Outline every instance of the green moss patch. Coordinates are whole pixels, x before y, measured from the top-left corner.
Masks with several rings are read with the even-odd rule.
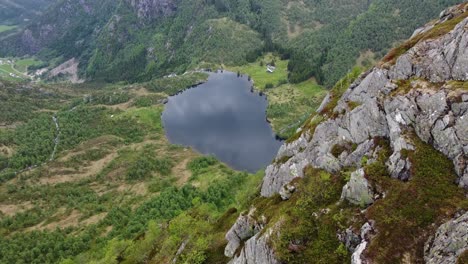
[[[278,258],[285,263],[309,263],[311,259],[316,263],[349,263],[350,255],[336,237],[337,232],[350,226],[354,217],[359,214],[359,210],[346,204],[337,204],[340,198],[342,187],[345,183],[344,178],[340,175],[332,175],[325,171],[307,167],[304,172],[304,178],[294,180],[293,184],[298,188],[289,201],[282,201],[279,195],[268,198],[259,197],[253,202],[257,216],[265,216],[269,222],[264,230],[279,224],[279,236],[272,236],[270,242]]]
[[[351,153],[355,151],[357,149],[358,145],[354,143],[350,142],[344,142],[346,143],[338,144],[334,145],[332,148],[331,153],[334,157],[338,158],[342,153],[346,151],[346,152]]]
[[[371,241],[368,250],[368,256],[376,263],[399,263],[405,254],[410,254],[412,263],[423,263],[423,252],[424,244],[430,234],[434,232],[436,227],[449,218],[460,208],[468,208],[468,204],[464,196],[463,190],[459,189],[454,183],[456,176],[453,167],[452,162],[429,145],[422,142],[415,135],[413,141],[416,146],[416,151],[407,153],[413,165],[412,170],[412,178],[407,184],[390,178],[384,163],[390,154],[389,147],[384,147],[377,162],[365,168],[367,176],[374,184],[382,187],[386,195],[384,199],[378,201],[367,210],[367,218],[375,220],[378,233]]]

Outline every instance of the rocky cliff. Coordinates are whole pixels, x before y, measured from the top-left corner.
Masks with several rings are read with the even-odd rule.
[[[159,17],[168,16],[174,13],[176,9],[177,5],[175,0],[128,0],[128,1],[137,13],[139,18],[147,20],[151,20],[155,19]]]
[[[406,191],[412,190],[415,199],[427,199],[417,195],[420,177],[426,177],[423,181],[432,181],[431,164],[425,164],[429,169],[423,171],[420,160],[429,156],[421,151],[423,145],[437,150],[433,156],[444,154],[441,158],[449,161],[447,174],[453,169],[453,185],[458,185],[461,199],[466,199],[468,185],[468,4],[466,3],[448,9],[442,12],[439,19],[416,31],[412,38],[388,54],[380,65],[362,74],[343,93],[339,84],[326,99],[316,115],[311,117],[294,139],[282,146],[275,162],[267,168],[261,189],[261,196],[273,199],[279,194],[284,201],[295,198],[295,191],[300,188],[300,179],[306,177],[309,166],[336,175],[349,170],[350,176],[342,191],[340,204],[358,205],[365,209],[360,215],[366,218],[360,232],[351,228],[336,235],[350,251],[352,263],[381,263],[375,251],[379,242],[389,236],[387,243],[404,243],[405,239],[395,242],[391,240],[392,235],[381,234],[384,223],[378,221],[378,211],[383,205],[388,206],[397,189],[394,185]],[[468,248],[466,214],[442,225],[437,232],[426,223],[411,226],[425,231],[415,233],[414,246],[399,245],[402,249],[388,254],[395,260],[410,263],[423,263],[421,253],[428,233],[433,233],[434,237],[427,241],[424,259],[429,263],[454,263]],[[269,243],[271,235],[282,232],[281,218],[265,220],[261,226],[267,229],[262,232],[250,228],[258,223],[243,224],[245,216],[241,216],[233,229],[240,229],[235,232],[249,235],[232,237],[231,232],[226,237],[229,242],[226,256],[233,257],[232,263],[256,263],[258,257],[265,263],[291,262],[295,256],[286,260],[277,251],[281,251],[276,242]],[[435,209],[427,211],[433,214],[430,220],[439,223],[452,217],[452,213],[461,210],[462,205],[457,205],[444,215]],[[385,171],[378,175],[387,174],[388,180],[375,180],[370,171],[379,161],[383,162]],[[306,251],[300,247],[305,244],[290,239],[287,254]],[[387,157],[382,161],[383,146],[378,143],[385,140],[389,147]],[[392,206],[397,207],[406,201],[396,201]],[[412,197],[401,190],[399,196]],[[387,221],[411,221],[402,219],[392,220]],[[258,216],[266,216],[261,212],[257,212]]]

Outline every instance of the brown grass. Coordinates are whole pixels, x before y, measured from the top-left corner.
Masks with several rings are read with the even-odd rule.
[[[39,179],[39,184],[48,184],[53,185],[61,183],[72,182],[82,180],[96,175],[104,168],[113,160],[118,156],[117,149],[111,153],[103,158],[97,161],[93,161],[90,166],[80,168],[78,173],[73,170],[69,168],[69,170],[61,168],[57,170],[52,169],[50,172],[56,175],[49,177],[43,177]],[[66,173],[70,171],[72,173]]]
[[[193,156],[188,157],[177,164],[173,169],[173,174],[177,176],[178,178],[176,185],[180,187],[187,183],[192,175],[192,172],[189,170],[187,168],[188,163],[197,155],[193,155]]]
[[[17,214],[33,208],[33,205],[30,203],[32,202],[24,202],[26,203],[16,204],[0,204],[0,210],[1,214],[8,216],[13,216]]]
[[[82,214],[77,210],[72,210],[71,213],[67,213],[66,209],[60,208],[56,214],[51,219],[59,219],[58,221],[48,222],[44,221],[34,226],[28,228],[24,231],[52,231],[58,229],[56,228],[63,229],[69,227],[83,226],[87,226],[92,225],[97,223],[106,217],[107,213],[101,213],[90,217],[82,221],[81,220]]]

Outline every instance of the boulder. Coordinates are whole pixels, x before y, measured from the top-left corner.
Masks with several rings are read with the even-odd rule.
[[[355,234],[353,231],[351,227],[340,233],[337,236],[339,240],[343,243],[350,252],[354,252],[359,244],[361,243],[361,239],[360,234]]]
[[[425,246],[425,256],[424,258],[427,264],[455,264],[458,258],[464,251],[468,250],[468,212],[447,222],[439,227],[434,237],[428,240]]]
[[[292,195],[296,190],[296,187],[294,185],[290,184],[285,184],[281,189],[279,193],[282,199],[285,200],[289,200]]]
[[[240,254],[232,259],[228,264],[281,264],[276,258],[273,251],[268,244],[268,240],[271,236],[273,232],[272,230],[268,230],[262,235],[258,234],[246,241],[245,245]]]
[[[341,198],[343,200],[347,200],[351,203],[358,205],[367,206],[374,202],[373,198],[374,194],[371,187],[368,182],[364,176],[364,169],[359,169],[351,174],[351,178],[349,182],[343,187]]]
[[[253,216],[255,212],[255,208],[252,208],[248,214],[241,214],[238,218],[235,223],[227,233],[225,237],[228,242],[224,252],[226,256],[232,258],[240,246],[242,242],[250,238],[260,231],[263,227],[262,223],[259,223]]]

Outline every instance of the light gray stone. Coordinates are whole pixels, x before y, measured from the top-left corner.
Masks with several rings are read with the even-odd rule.
[[[373,198],[374,194],[371,187],[368,182],[365,178],[363,169],[359,169],[351,174],[350,180],[343,188],[341,196],[341,200],[347,200],[352,203],[357,205],[368,206],[374,202]]]
[[[328,91],[327,95],[326,95],[318,109],[316,111],[317,113],[321,113],[325,108],[327,106],[331,99],[331,95]]]
[[[389,72],[389,76],[394,79],[407,79],[412,76],[422,77],[433,82],[441,82],[449,80],[468,80],[468,31],[465,29],[468,24],[468,17],[455,27],[453,31],[446,35],[434,40],[428,40],[418,43],[407,52],[398,58],[396,63]]]
[[[458,258],[464,251],[468,250],[468,212],[456,218],[451,220],[439,227],[434,237],[428,240],[425,246],[425,256],[424,258],[427,264],[455,264]]]
[[[286,184],[281,188],[279,193],[282,199],[285,200],[289,200],[292,195],[296,190],[296,187],[294,185],[290,184]]]
[[[235,223],[227,233],[225,237],[228,242],[224,252],[226,256],[232,258],[242,242],[250,238],[260,231],[263,227],[263,225],[253,218],[253,214],[255,213],[255,209],[253,207],[248,214],[241,214],[238,218]]]
[[[273,251],[268,244],[268,240],[274,231],[270,229],[262,235],[258,234],[246,241],[245,245],[240,254],[232,259],[228,264],[281,264],[276,258]]]

